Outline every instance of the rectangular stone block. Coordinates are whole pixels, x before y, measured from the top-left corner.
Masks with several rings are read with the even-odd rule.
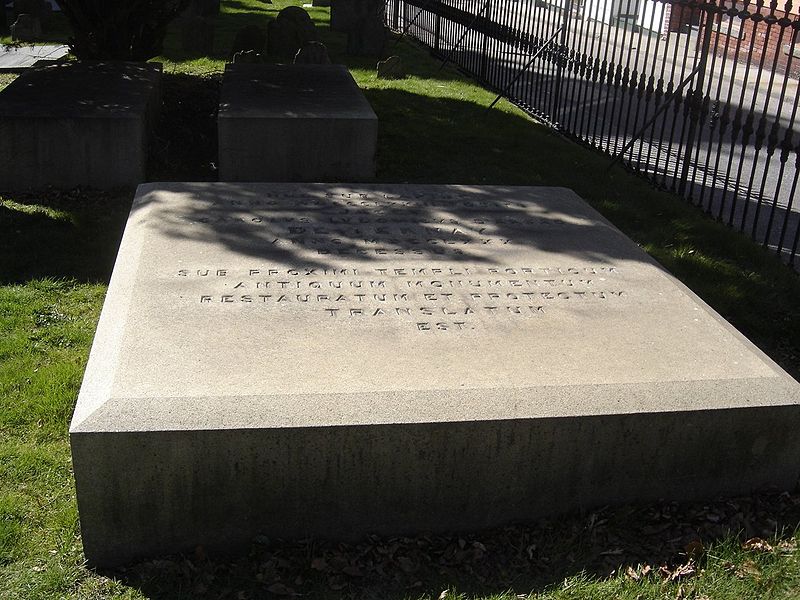
[[[11,189],[88,186],[100,188],[137,185],[145,179],[149,129],[159,109],[161,65],[153,63],[112,63],[81,61],[33,68],[27,71],[0,92],[0,188]]]
[[[345,66],[339,65],[284,65],[230,64],[226,66],[222,87],[218,122],[219,144],[219,176],[222,181],[272,181],[277,182],[366,181],[374,178],[378,125],[377,117]]]
[[[622,502],[695,499],[796,484],[800,468],[800,385],[571,191],[554,188],[451,186],[178,183],[141,185],[125,231],[70,430],[84,549],[91,564],[111,565],[179,550],[240,548],[255,536],[354,539],[366,534],[473,529]]]

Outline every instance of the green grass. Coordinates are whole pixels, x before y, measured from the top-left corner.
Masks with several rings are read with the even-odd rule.
[[[258,598],[295,592],[312,597],[487,599],[515,600],[518,596],[547,599],[800,598],[800,494],[785,494],[721,500],[703,505],[626,507],[467,535],[367,541],[359,545],[255,543],[247,555],[236,559],[199,555],[155,560],[111,573],[98,573],[84,568],[71,471],[67,428],[133,190],[49,192],[0,195],[0,598]],[[541,185],[567,186],[579,193],[796,377],[800,374],[800,278],[768,253],[685,203],[618,169],[607,173],[608,159],[560,138],[505,102],[486,112],[494,96],[448,68],[441,70],[417,45],[405,40],[391,50],[404,60],[410,76],[397,82],[376,80],[373,61],[344,56],[344,37],[327,29],[327,9],[310,9],[335,60],[346,61],[379,117],[378,179],[387,182]],[[248,22],[271,19],[287,1],[269,5],[253,0],[232,0],[224,4],[214,53],[208,57],[188,56],[180,50],[175,30],[165,43],[164,111],[151,152],[150,177],[155,180],[211,180],[215,179],[215,115],[220,73],[236,30]],[[63,22],[50,29],[53,41],[64,40]],[[769,545],[741,543],[752,537],[763,538]],[[14,76],[0,75],[0,89]]]

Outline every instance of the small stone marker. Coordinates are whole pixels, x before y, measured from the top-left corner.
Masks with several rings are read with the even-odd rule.
[[[263,62],[263,56],[257,52],[251,51],[241,51],[234,54],[233,58],[231,62],[234,64],[259,64]]]
[[[379,79],[400,79],[404,78],[406,74],[403,66],[402,59],[398,56],[391,56],[386,59],[377,63],[376,77]]]
[[[12,40],[24,42],[33,42],[41,39],[42,33],[41,23],[39,18],[28,14],[20,14],[10,28]]]
[[[237,33],[234,39],[233,46],[230,55],[232,57],[239,52],[253,52],[261,54],[265,51],[266,43],[266,34],[265,30],[256,25],[251,24],[241,28]]]
[[[363,181],[374,178],[378,123],[376,115],[346,68],[341,65],[257,65],[227,65],[223,79],[218,120],[219,146],[219,176],[222,181]]]
[[[107,188],[141,183],[145,177],[149,129],[159,110],[159,87],[162,65],[154,63],[111,63],[80,61],[35,68],[26,71],[0,92],[0,189],[40,188],[50,185],[62,188],[81,186]]]
[[[331,62],[326,46],[320,42],[312,41],[306,43],[298,51],[293,60],[293,64],[308,64],[329,65]]]
[[[94,565],[111,566],[143,557],[203,547],[210,551],[246,545],[253,537],[357,539],[369,533],[470,530],[608,504],[706,498],[772,486],[791,489],[800,475],[800,385],[580,199],[566,189],[474,186],[259,184],[146,184],[139,188],[123,238],[70,429],[85,557]]]
[[[293,58],[301,47],[311,41],[317,41],[319,36],[313,22],[307,12],[298,6],[288,6],[280,11],[275,20],[269,22],[267,28],[267,53],[271,56],[289,58]]]

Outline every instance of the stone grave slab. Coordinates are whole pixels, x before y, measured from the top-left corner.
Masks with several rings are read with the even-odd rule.
[[[800,385],[571,191],[555,188],[465,186],[176,183],[140,185],[130,214],[71,425],[70,433],[85,554],[92,564],[109,565],[180,550],[240,548],[254,537],[354,539],[367,534],[474,529],[619,502],[698,499],[768,487],[792,488],[800,471]]]
[[[65,59],[69,52],[69,47],[65,45],[34,45],[4,46],[0,45],[0,72],[21,72],[34,66],[41,61],[60,61]]]
[[[138,184],[144,180],[147,158],[148,130],[159,108],[159,86],[162,65],[153,63],[112,63],[81,61],[33,68],[25,72],[0,92],[0,188],[16,189],[52,186],[66,188],[82,185],[103,188]]]
[[[227,64],[222,85],[218,122],[219,144],[219,176],[222,181],[270,181],[277,182],[366,181],[374,178],[378,125],[377,116],[344,65],[297,64],[293,65],[245,64]]]

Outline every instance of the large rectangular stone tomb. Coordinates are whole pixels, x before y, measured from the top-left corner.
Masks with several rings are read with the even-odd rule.
[[[285,65],[253,64],[227,64],[223,79],[218,120],[219,152],[219,173],[221,181],[270,181],[275,182],[368,181],[374,178],[378,128],[377,116],[345,66],[301,64]]]
[[[149,134],[159,110],[161,65],[156,63],[138,63],[79,61],[33,68],[27,71],[0,92],[0,189],[89,186],[103,188],[137,185],[145,180]]]
[[[358,538],[364,534],[473,529],[606,504],[661,499],[693,499],[796,484],[800,467],[800,385],[571,191],[554,188],[448,186],[178,183],[140,185],[126,228],[70,430],[84,548],[89,561],[102,566],[195,547],[237,548],[260,533],[273,538]]]

